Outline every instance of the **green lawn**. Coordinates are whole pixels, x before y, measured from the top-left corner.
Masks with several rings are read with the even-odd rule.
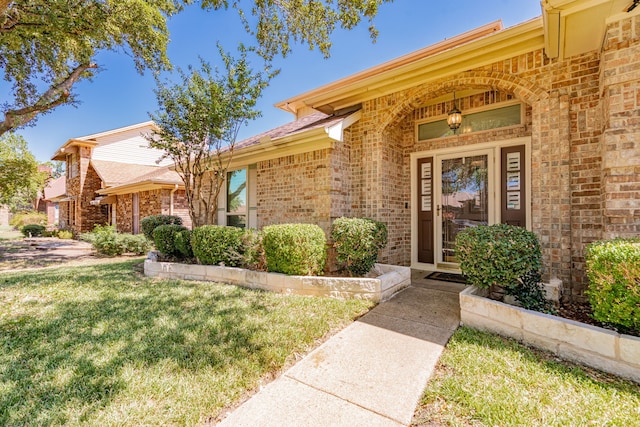
[[[550,354],[528,348],[508,339],[462,327],[456,331],[444,352],[434,376],[428,384],[414,421],[414,425],[427,426],[448,425],[465,426],[640,426],[640,385],[620,379],[600,372],[561,361]]]
[[[0,226],[0,240],[8,240],[19,239],[23,238],[22,234],[17,230],[10,226]]]
[[[371,303],[354,300],[349,301],[282,295],[211,283],[146,279],[134,268],[139,261],[122,263],[17,273],[0,274],[0,425],[192,425],[205,422],[218,415],[224,407],[237,401],[245,391],[256,387],[262,379],[274,374],[296,355],[309,350],[326,334],[347,324],[370,308]]]

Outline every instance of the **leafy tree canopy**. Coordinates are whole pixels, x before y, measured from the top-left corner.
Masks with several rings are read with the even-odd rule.
[[[274,73],[253,71],[246,56],[250,50],[241,45],[238,60],[219,48],[226,72],[222,73],[203,60],[199,68],[189,67],[187,71],[178,70],[180,81],[176,83],[158,81],[156,92],[159,110],[149,116],[158,125],[153,134],[147,137],[151,146],[165,151],[165,155],[172,160],[185,185],[185,190],[193,225],[214,224],[217,210],[217,198],[229,164],[231,160],[236,139],[241,126],[260,115],[254,106]]]
[[[328,56],[331,45],[329,37],[337,25],[346,29],[354,28],[365,18],[371,22],[380,4],[391,0],[235,0],[231,4],[226,0],[0,0],[0,67],[11,90],[0,107],[4,115],[0,124],[0,134],[31,124],[38,115],[49,112],[60,105],[78,103],[73,87],[79,80],[92,78],[100,68],[95,59],[99,51],[123,51],[131,56],[139,73],[147,69],[157,72],[171,68],[166,53],[168,39],[167,19],[189,4],[200,4],[203,8],[214,11],[236,8],[247,31],[256,37],[257,53],[269,61],[277,54],[285,55],[290,52],[292,43],[306,44]],[[377,31],[370,25],[370,33],[374,39]]]
[[[278,54],[285,56],[291,52],[291,44],[296,43],[307,44],[311,50],[318,49],[325,57],[329,57],[331,45],[330,36],[338,25],[344,29],[350,30],[357,26],[364,19],[368,19],[370,36],[375,41],[378,33],[373,24],[373,18],[377,15],[379,5],[394,0],[257,0],[253,1],[234,1],[232,5],[238,12],[247,32],[255,36],[258,46],[258,53],[268,61]],[[218,10],[229,7],[228,0],[202,0],[202,8]]]
[[[39,114],[45,113],[62,104],[75,104],[76,97],[72,90],[75,83],[80,79],[91,78],[99,67],[95,62],[95,56],[100,51],[125,49],[132,57],[139,72],[146,68],[156,71],[170,68],[170,63],[166,55],[166,47],[169,35],[166,26],[166,18],[180,10],[181,2],[174,0],[0,0],[0,62],[5,80],[12,85],[12,101],[5,101],[2,105],[4,119],[0,124],[0,134],[26,125]]]
[[[43,188],[48,177],[48,173],[38,171],[38,163],[32,153],[28,150],[27,143],[22,137],[12,133],[8,133],[0,137],[0,204],[8,205],[13,211],[17,208],[33,202],[37,195],[37,192]]]

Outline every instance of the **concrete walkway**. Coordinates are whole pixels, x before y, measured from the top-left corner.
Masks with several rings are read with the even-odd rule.
[[[459,324],[459,311],[458,294],[465,286],[456,284],[423,279],[424,272],[415,271],[412,275],[412,285],[390,300],[380,304],[367,314],[334,336],[239,407],[221,422],[218,426],[314,426],[406,426],[411,422],[416,406],[444,346]]]

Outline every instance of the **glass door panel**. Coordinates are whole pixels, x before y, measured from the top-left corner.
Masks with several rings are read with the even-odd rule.
[[[440,258],[443,263],[457,263],[455,255],[455,239],[457,234],[466,228],[481,225],[487,225],[489,221],[489,160],[487,154],[445,159],[441,159],[441,225],[441,251]]]

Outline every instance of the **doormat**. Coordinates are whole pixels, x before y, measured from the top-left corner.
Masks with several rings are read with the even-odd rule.
[[[426,276],[425,279],[430,279],[442,281],[453,282],[457,283],[466,284],[465,278],[460,274],[451,273],[443,272],[433,272]]]

